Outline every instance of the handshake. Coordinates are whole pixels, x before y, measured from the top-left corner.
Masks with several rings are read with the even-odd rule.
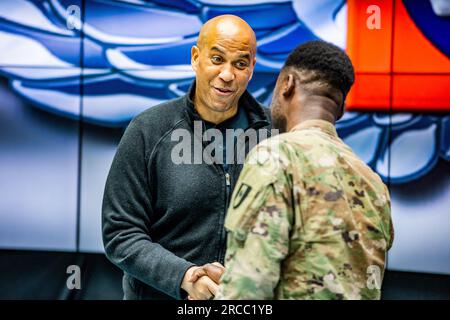
[[[226,269],[218,262],[212,262],[214,263],[209,263],[202,266],[195,266],[188,269],[185,274],[181,284],[181,288],[187,292],[189,300],[210,300],[214,298],[217,293],[220,278],[223,273]]]

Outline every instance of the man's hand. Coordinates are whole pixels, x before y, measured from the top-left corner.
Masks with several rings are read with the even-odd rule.
[[[196,300],[207,300],[213,298],[217,294],[218,285],[212,280],[207,276],[199,278],[193,277],[194,273],[198,270],[204,269],[204,265],[199,267],[195,266],[190,268],[186,272],[181,284],[181,288],[187,292],[189,296],[189,299]],[[192,281],[193,278],[197,281]]]
[[[218,262],[213,262],[215,263],[209,263],[202,266],[198,268],[193,271],[190,280],[191,282],[195,282],[200,278],[204,276],[207,276],[217,284],[219,284],[221,275],[224,273],[225,269],[223,265]]]

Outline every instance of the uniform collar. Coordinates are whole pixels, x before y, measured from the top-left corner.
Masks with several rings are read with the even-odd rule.
[[[300,123],[293,127],[290,131],[291,132],[304,129],[309,129],[314,128],[324,132],[330,135],[337,137],[337,132],[335,126],[330,122],[323,120],[316,119],[314,120],[307,120]]]

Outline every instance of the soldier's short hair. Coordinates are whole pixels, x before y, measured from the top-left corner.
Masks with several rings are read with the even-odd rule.
[[[354,69],[350,59],[344,51],[338,47],[330,43],[323,41],[309,41],[297,47],[291,52],[286,61],[283,70],[287,68],[292,67],[300,71],[310,72],[313,76],[309,76],[307,81],[312,82],[320,82],[328,85],[335,89],[340,91],[343,95],[344,100],[354,82]]]

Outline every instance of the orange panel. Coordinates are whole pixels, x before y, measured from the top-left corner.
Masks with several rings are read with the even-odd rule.
[[[422,33],[410,17],[406,9],[400,0],[396,0],[395,7],[396,13],[395,17],[394,40],[394,72],[409,72],[438,73],[450,73],[450,59],[433,46]]]
[[[347,51],[354,65],[357,72],[378,72],[385,73],[390,72],[391,60],[392,14],[393,10],[393,0],[351,0],[347,1],[348,11]],[[380,9],[381,29],[371,29],[367,28],[367,21],[372,14],[367,12],[368,7],[372,5],[377,5]]]
[[[393,111],[447,111],[450,109],[450,75],[395,75],[393,78]]]
[[[348,110],[368,110],[366,109],[384,111],[389,110],[390,102],[389,96],[390,90],[390,75],[386,74],[357,74],[355,82],[347,98],[346,102]]]

